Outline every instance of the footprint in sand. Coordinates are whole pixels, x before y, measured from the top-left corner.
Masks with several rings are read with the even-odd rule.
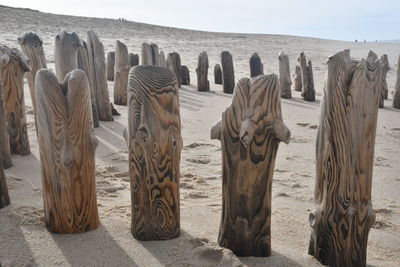
[[[206,195],[205,195],[201,192],[189,192],[191,193],[187,194],[185,198],[199,199],[204,198],[210,198]]]
[[[204,158],[200,158],[200,157],[198,158],[188,158],[187,161],[192,163],[199,164],[208,164],[212,161],[210,159],[205,157]]]
[[[190,144],[186,146],[185,145],[183,149],[192,149],[200,147],[214,147],[215,145],[204,143],[192,143]]]

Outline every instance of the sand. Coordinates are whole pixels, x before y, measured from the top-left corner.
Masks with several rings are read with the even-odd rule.
[[[18,48],[17,37],[25,31],[33,31],[42,37],[49,69],[54,70],[54,34],[59,29],[76,32],[86,40],[86,30],[94,30],[103,42],[106,52],[114,50],[115,40],[119,39],[127,45],[129,52],[139,53],[142,42],[154,42],[166,53],[176,51],[181,55],[182,63],[188,66],[191,74],[192,86],[183,86],[180,92],[183,145],[181,164],[181,237],[170,241],[154,242],[139,242],[130,235],[130,198],[127,148],[122,135],[123,128],[127,125],[127,108],[122,106],[115,106],[122,115],[111,122],[104,122],[94,131],[100,142],[96,152],[96,172],[98,201],[101,224],[97,230],[77,235],[59,235],[49,233],[44,226],[39,154],[28,87],[25,80],[25,98],[32,155],[13,158],[14,167],[5,171],[12,204],[0,211],[0,261],[3,266],[214,266],[320,266],[318,262],[307,254],[310,231],[308,216],[313,206],[313,198],[315,167],[315,145],[322,89],[327,70],[326,60],[331,54],[349,47],[354,58],[366,57],[370,49],[381,55],[387,52],[391,68],[387,79],[390,93],[394,86],[397,57],[400,53],[400,43],[358,43],[279,35],[234,34],[203,32],[170,28],[117,20],[56,15],[29,10],[0,7],[0,44]],[[249,76],[248,61],[253,52],[258,52],[264,64],[264,71],[278,73],[278,54],[281,50],[289,55],[291,72],[293,74],[298,55],[302,49],[313,63],[317,101],[310,103],[302,101],[299,92],[293,92],[293,99],[282,101],[283,119],[293,134],[289,145],[281,144],[278,151],[273,182],[272,219],[272,256],[267,258],[237,258],[229,250],[218,247],[217,240],[221,211],[221,146],[217,140],[210,141],[210,127],[221,118],[221,114],[231,102],[232,96],[222,93],[222,86],[214,84],[212,72],[214,64],[219,63],[219,53],[223,50],[229,50],[233,55],[236,82],[239,78]],[[370,232],[367,263],[371,266],[400,266],[400,110],[391,109],[391,92],[384,109],[380,109],[377,129],[372,196],[373,207],[377,210],[377,221]],[[195,71],[198,54],[203,50],[208,52],[210,64],[209,76],[211,92],[200,93],[196,91]],[[109,82],[110,97],[114,83]]]

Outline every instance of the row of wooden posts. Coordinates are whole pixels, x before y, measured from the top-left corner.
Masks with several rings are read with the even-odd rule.
[[[23,54],[19,50],[0,45],[0,105],[0,207],[8,205],[9,201],[3,168],[12,166],[10,154],[24,155],[29,153],[23,91],[23,73],[29,71],[27,77],[32,97],[40,154],[46,227],[54,233],[78,233],[95,229],[99,223],[96,194],[95,167],[95,151],[98,142],[93,130],[98,120],[112,120],[112,108],[108,94],[104,49],[96,34],[89,30],[86,43],[74,33],[59,31],[55,39],[56,75],[47,70],[41,40],[36,34],[28,33],[18,38]],[[343,50],[328,59],[328,75],[324,92],[317,138],[317,167],[315,193],[315,208],[310,214],[311,235],[309,253],[323,263],[333,266],[365,266],[368,232],[375,219],[371,201],[372,170],[378,107],[382,97],[382,82],[385,75],[384,60],[371,51],[366,59],[359,61],[350,58],[350,50]],[[235,92],[231,104],[222,115],[222,119],[211,128],[211,138],[220,140],[222,147],[223,208],[218,243],[240,256],[269,256],[271,252],[271,191],[275,160],[279,142],[289,143],[291,133],[282,120],[280,97],[291,93],[282,86],[290,86],[288,57],[280,52],[280,76],[273,74],[264,75],[262,63],[256,53],[250,58],[252,78],[242,78],[229,92]],[[177,237],[180,231],[179,178],[182,145],[179,94],[182,75],[179,54],[169,53],[164,66],[156,44],[144,44],[142,48],[142,65],[131,68],[126,47],[117,40],[114,70],[114,83],[127,88],[127,94],[114,100],[125,101],[129,108],[128,125],[124,132],[129,152],[129,169],[131,184],[131,230],[134,237],[140,240],[162,240]],[[305,54],[301,53],[299,59],[301,72],[295,80],[295,88],[301,81],[304,97],[315,97],[311,62],[306,66]],[[225,87],[234,83],[232,57],[228,51],[221,52],[221,79]],[[199,54],[198,83],[202,91],[209,90],[207,53]],[[400,92],[398,75],[395,95]]]

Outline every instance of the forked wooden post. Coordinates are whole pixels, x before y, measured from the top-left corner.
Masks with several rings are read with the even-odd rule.
[[[181,68],[182,81],[182,85],[190,85],[190,72],[187,66],[186,65],[182,65]]]
[[[160,51],[159,54],[159,61],[160,67],[164,67],[165,69],[166,65],[166,60],[164,51]]]
[[[281,97],[284,98],[288,99],[292,97],[291,90],[291,83],[292,85],[290,73],[289,59],[288,55],[287,55],[282,52],[280,52],[278,56],[279,64],[279,77],[281,92]]]
[[[106,62],[107,66],[106,65],[107,71],[107,80],[110,81],[114,81],[114,77],[115,61],[115,51],[111,51],[107,53],[107,58]]]
[[[296,65],[295,69],[294,78],[294,90],[297,91],[302,91],[302,81],[301,70],[300,66]]]
[[[131,67],[139,65],[139,56],[138,54],[130,53],[129,54],[129,63]]]
[[[234,91],[235,86],[234,69],[232,55],[227,51],[223,51],[221,54],[221,66],[222,76],[223,92],[225,93],[232,94]]]
[[[25,33],[18,38],[18,42],[20,46],[22,53],[29,58],[30,62],[31,71],[27,72],[26,75],[32,101],[33,110],[35,114],[36,114],[35,88],[35,76],[38,70],[42,68],[47,68],[46,60],[45,55],[43,48],[43,42],[39,36],[35,33],[29,32]],[[35,122],[36,120],[36,115],[35,116]]]
[[[196,69],[197,77],[197,90],[200,91],[209,91],[210,89],[208,78],[208,72],[209,64],[207,52],[204,51],[199,54],[198,59],[198,65]]]
[[[182,82],[181,67],[181,59],[179,54],[175,52],[172,52],[167,55],[166,65],[168,69],[169,69],[175,73],[177,80],[178,87],[181,87]]]
[[[108,87],[107,83],[104,48],[97,35],[92,31],[88,31],[87,35],[87,42],[89,58],[89,62],[92,78],[93,76],[93,90],[94,92],[98,110],[99,120],[104,121],[113,121],[112,113],[111,108],[111,103],[109,97]]]
[[[5,105],[7,126],[9,138],[10,151],[12,155],[25,155],[30,154],[30,149],[27,128],[24,97],[23,83],[24,73],[30,70],[28,58],[17,49],[11,49],[6,46],[0,46],[0,56],[2,60],[6,59],[2,64],[1,72],[3,84]]]
[[[393,94],[393,107],[399,109],[400,109],[400,56],[398,57],[397,66],[397,75],[396,79],[395,88]]]
[[[0,49],[0,155],[2,159],[3,167],[6,169],[12,167],[12,162],[10,148],[10,144],[8,132],[7,122],[7,118],[5,106],[4,89],[2,76],[3,68],[7,65],[9,61],[9,57],[7,53],[3,53]]]
[[[388,58],[389,57],[385,54],[383,55],[382,55],[380,60],[382,65],[382,72],[381,91],[381,97],[379,103],[379,108],[383,108],[384,106],[384,100],[387,99],[388,99],[388,87],[386,77],[387,77],[387,73],[390,69]]]
[[[8,192],[7,184],[6,183],[6,179],[2,162],[2,156],[0,152],[0,209],[5,207],[9,205],[10,204],[10,200]]]
[[[53,233],[67,234],[78,233],[96,229],[99,224],[96,195],[95,166],[95,151],[98,141],[94,134],[92,122],[89,84],[85,72],[81,70],[75,70],[67,74],[63,83],[59,84],[54,74],[49,70],[41,69],[36,76],[36,98],[37,102],[38,138],[40,153],[46,228]]]
[[[249,62],[250,68],[250,76],[253,77],[259,76],[264,74],[263,65],[259,56],[258,53],[253,53],[253,54],[250,58]]]
[[[118,40],[116,42],[115,62],[114,87],[114,104],[121,105],[127,105],[127,93],[128,75],[130,68],[127,46]]]
[[[271,256],[271,189],[276,155],[280,140],[289,144],[290,132],[282,120],[278,77],[274,74],[256,76],[250,79],[242,78],[236,86],[232,103],[222,115],[222,119],[211,129],[211,139],[220,139],[222,147],[222,176],[223,180],[222,191],[223,202],[222,207],[222,214],[218,242],[221,246],[231,249],[237,256]]]
[[[345,52],[339,52],[329,58],[328,63],[328,76],[324,90],[316,147],[316,156],[317,162],[314,201],[315,206],[309,217],[311,228],[311,236],[309,248],[309,253],[323,264],[333,266],[366,266],[367,239],[369,231],[375,220],[375,214],[371,202],[371,194],[373,163],[378,107],[381,85],[381,63],[376,55],[370,51],[367,60],[363,59],[359,62],[351,59]]]
[[[128,129],[124,134],[128,144],[129,156],[130,160],[129,165],[131,182],[132,216],[132,233],[135,238],[141,240],[160,240],[169,239],[179,236],[180,230],[180,211],[179,192],[180,158],[182,147],[181,127],[178,90],[176,78],[173,72],[165,68],[150,66],[138,66],[131,69],[129,74],[128,97],[129,104]],[[158,153],[153,153],[156,146]]]
[[[313,76],[312,65],[311,60],[308,61],[308,66],[306,63],[306,58],[304,52],[301,52],[298,61],[300,64],[302,80],[302,87],[303,85],[302,91],[302,95],[305,101],[315,101],[315,92]]]
[[[217,84],[222,84],[222,72],[220,64],[216,64],[214,67],[214,83]]]

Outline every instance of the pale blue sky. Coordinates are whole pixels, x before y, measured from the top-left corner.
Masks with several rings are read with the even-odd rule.
[[[0,0],[0,4],[9,6],[30,8],[52,13],[95,17],[122,18],[134,21],[181,28],[211,31],[253,33],[283,34],[326,38],[341,40],[400,40],[400,0],[277,0],[273,1],[267,0],[184,0],[71,0],[67,1],[45,0]]]

